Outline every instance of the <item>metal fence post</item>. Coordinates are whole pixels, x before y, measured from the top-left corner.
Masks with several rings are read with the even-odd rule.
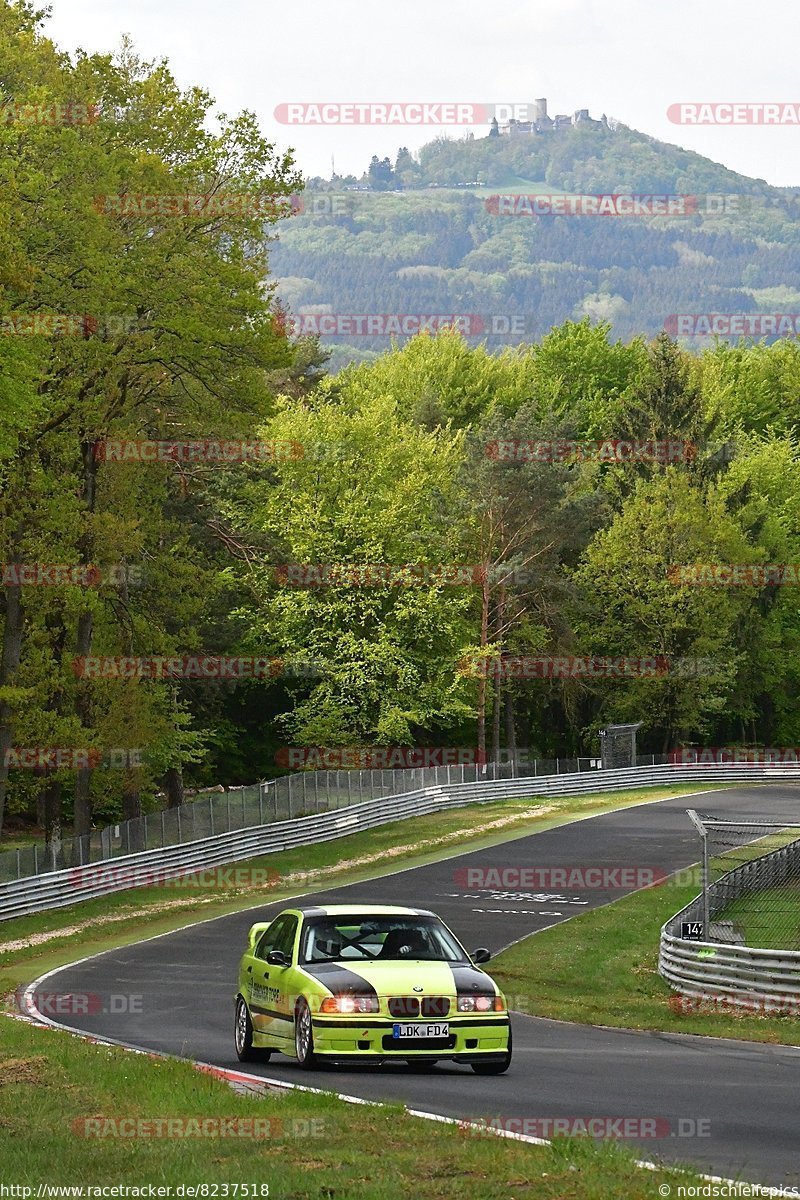
[[[293,776],[289,775],[288,780],[288,814],[290,821],[293,817],[292,798],[292,782]]]
[[[17,877],[18,881],[21,877],[21,850],[18,848],[16,852],[16,857]]]
[[[165,818],[165,810],[162,809],[160,814],[161,818],[160,825],[161,823],[161,845],[163,849],[166,845]]]
[[[178,844],[182,844],[181,816],[181,806],[176,808],[177,826]]]
[[[688,809],[687,813],[700,834],[702,841],[702,886],[703,908],[703,940],[710,941],[709,861],[708,850],[708,831],[695,810]]]
[[[241,791],[242,819],[242,828],[246,828],[247,818],[246,811],[245,790],[245,786],[242,784]]]
[[[259,824],[263,825],[264,821],[263,814],[263,796],[264,784],[259,782]]]

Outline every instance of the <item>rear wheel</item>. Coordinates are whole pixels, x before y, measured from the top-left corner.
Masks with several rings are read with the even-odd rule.
[[[236,1003],[235,1030],[235,1046],[238,1060],[243,1062],[269,1061],[272,1051],[268,1049],[257,1048],[253,1046],[253,1026],[247,1006],[243,998],[239,996]]]
[[[511,1029],[509,1026],[509,1032],[507,1053],[504,1059],[492,1062],[478,1063],[471,1064],[473,1072],[478,1075],[486,1076],[491,1075],[498,1075],[507,1071],[510,1065],[512,1056],[512,1036]]]
[[[310,1009],[305,999],[301,997],[297,1004],[295,1011],[295,1049],[298,1063],[302,1069],[313,1069],[317,1064],[317,1057],[314,1052],[313,1045],[313,1032]]]

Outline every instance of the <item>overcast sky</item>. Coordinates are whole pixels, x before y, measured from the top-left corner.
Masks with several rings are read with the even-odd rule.
[[[122,33],[130,33],[142,57],[167,57],[180,83],[206,86],[227,113],[247,108],[257,113],[268,136],[282,148],[293,146],[302,172],[329,176],[332,153],[338,174],[361,174],[373,153],[394,157],[400,144],[414,150],[442,132],[462,136],[464,129],[391,127],[321,127],[279,125],[272,116],[277,105],[294,101],[433,101],[522,103],[546,95],[551,115],[587,107],[595,118],[603,112],[653,136],[693,149],[742,173],[782,185],[800,185],[800,127],[689,127],[672,124],[665,114],[670,104],[683,101],[800,101],[796,48],[800,45],[800,6],[790,0],[757,4],[744,0],[702,6],[698,0],[623,0],[528,0],[497,6],[481,0],[406,0],[391,6],[383,0],[311,0],[275,3],[264,0],[53,0],[48,32],[64,49],[115,50]]]

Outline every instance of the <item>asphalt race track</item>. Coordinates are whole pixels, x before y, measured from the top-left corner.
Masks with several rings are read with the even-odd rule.
[[[415,1109],[461,1118],[645,1117],[669,1122],[671,1135],[636,1140],[643,1157],[685,1161],[706,1172],[785,1186],[800,1186],[800,1048],[581,1026],[516,1015],[513,1019],[514,1059],[507,1075],[481,1079],[468,1068],[440,1065],[430,1074],[393,1064],[382,1068],[302,1070],[279,1054],[266,1064],[247,1067],[251,1073],[368,1098],[400,1101]],[[625,889],[539,892],[465,889],[463,868],[563,867],[651,868],[670,873],[697,862],[699,842],[684,810],[689,806],[733,819],[800,821],[800,788],[777,783],[672,799],[600,816],[373,881],[308,894],[308,901],[398,903],[430,908],[440,913],[470,950],[485,944],[495,953],[519,938],[622,896]],[[238,964],[250,923],[268,918],[288,903],[284,901],[211,921],[102,955],[51,974],[41,990],[141,996],[141,1012],[69,1018],[63,1025],[130,1045],[238,1068],[233,1047],[233,1000]],[[709,1136],[676,1135],[706,1121]]]

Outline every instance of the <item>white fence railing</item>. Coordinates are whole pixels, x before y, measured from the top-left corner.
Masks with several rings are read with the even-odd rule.
[[[702,892],[663,926],[660,939],[659,972],[675,991],[693,998],[711,998],[750,1008],[756,1000],[763,1009],[800,1006],[800,951],[760,948],[709,939],[714,932],[713,918],[721,914],[738,897],[783,884],[788,879],[796,879],[800,870],[800,839],[749,861],[728,872],[708,887],[707,907]],[[703,931],[707,940],[688,940],[680,936],[682,923],[704,922],[708,915],[710,928]]]
[[[367,801],[315,815],[246,828],[175,845],[0,884],[0,920],[70,905],[80,901],[209,869],[221,865],[327,841],[399,820],[440,810],[501,799],[574,795],[696,781],[776,781],[800,778],[800,768],[751,764],[733,764],[714,766],[653,766],[546,776],[435,786]]]

